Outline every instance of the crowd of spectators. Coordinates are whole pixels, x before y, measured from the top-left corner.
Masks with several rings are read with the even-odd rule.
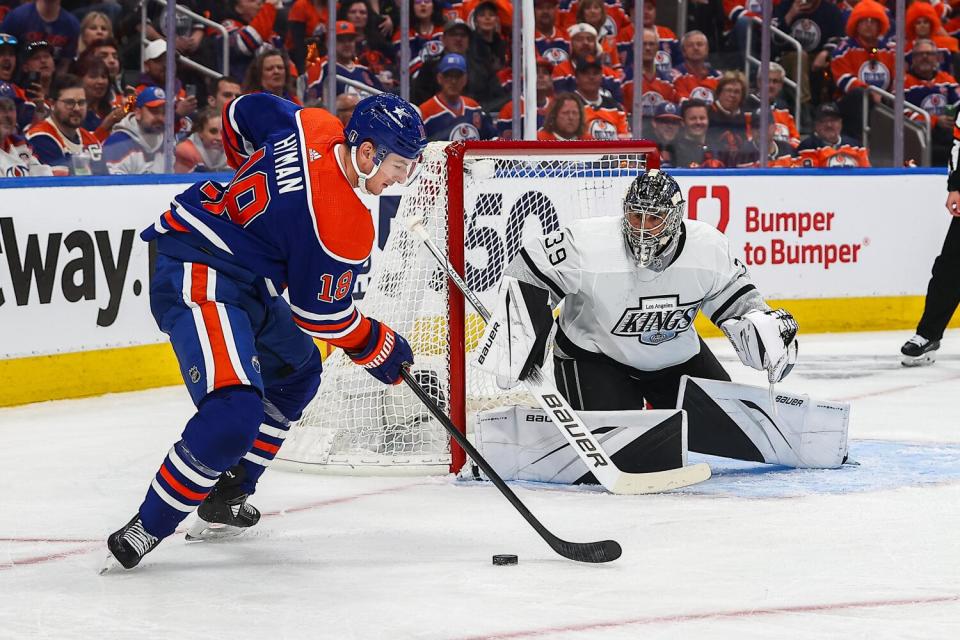
[[[227,167],[219,134],[221,106],[241,93],[269,92],[305,105],[329,108],[345,123],[366,88],[399,93],[402,39],[410,43],[410,100],[420,108],[430,140],[513,138],[511,46],[514,3],[504,0],[356,0],[337,3],[333,52],[327,52],[327,0],[181,0],[178,4],[226,28],[230,75],[213,78],[200,73],[190,61],[214,70],[223,68],[224,36],[208,24],[178,13],[174,38],[178,59],[174,95],[165,95],[166,40],[163,5],[146,0],[146,27],[142,29],[140,1],[0,0],[0,174],[7,176],[162,172],[166,101],[175,100],[176,172],[221,171]],[[752,167],[764,156],[771,167],[870,166],[869,154],[861,145],[864,92],[872,105],[882,99],[867,86],[894,91],[893,5],[870,0],[774,0],[773,25],[801,42],[802,53],[774,37],[769,82],[770,105],[761,105],[753,65],[750,78],[743,73],[747,43],[759,55],[757,0],[687,0],[687,23],[679,34],[657,20],[657,2],[644,2],[642,34],[634,33],[634,0],[535,0],[537,128],[539,140],[650,138],[658,144],[667,167]],[[950,144],[960,89],[954,76],[959,57],[960,0],[911,0],[906,10],[906,100],[932,115],[933,163],[944,163]],[[643,131],[634,131],[634,40],[641,41]],[[335,105],[324,105],[328,55],[335,56],[338,79]],[[760,151],[757,125],[765,108],[770,122],[768,148]],[[410,31],[400,34],[400,2],[410,2]],[[795,89],[786,87],[787,72],[799,65],[802,72]],[[801,128],[797,126],[793,92],[799,92]]]

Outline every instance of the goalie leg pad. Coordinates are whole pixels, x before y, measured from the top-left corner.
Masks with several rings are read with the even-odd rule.
[[[511,406],[478,413],[475,435],[478,450],[503,479],[568,484],[598,484],[595,477],[553,425],[543,409]],[[678,410],[630,410],[626,411],[583,411],[577,412],[619,469],[631,473],[646,473],[683,467],[686,463],[686,413]]]
[[[687,411],[689,417],[690,449],[702,453],[800,468],[837,468],[846,459],[850,404],[817,400],[807,396],[778,391],[774,399],[776,409],[771,404],[768,389],[749,385],[694,378],[683,377],[677,406]]]
[[[554,326],[553,316],[549,304],[549,294],[546,290],[508,276],[501,283],[499,300],[483,334],[477,354],[472,362],[478,368],[495,376],[500,387],[504,389],[512,388],[527,377],[535,367],[542,367],[548,342]]]

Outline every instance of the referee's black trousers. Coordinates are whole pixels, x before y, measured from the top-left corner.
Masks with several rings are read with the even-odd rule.
[[[926,296],[924,311],[917,328],[917,333],[930,340],[940,340],[946,327],[960,302],[960,217],[953,217],[946,235],[941,253],[934,262]]]

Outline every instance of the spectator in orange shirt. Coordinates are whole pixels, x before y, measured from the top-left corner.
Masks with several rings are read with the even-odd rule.
[[[712,68],[707,60],[710,52],[706,35],[699,31],[689,31],[683,37],[681,45],[685,62],[674,68],[673,83],[678,95],[681,100],[692,98],[700,100],[708,104],[712,103],[714,99],[714,92],[721,74]]]
[[[836,167],[869,167],[870,163],[867,152],[856,140],[842,134],[843,117],[840,108],[834,103],[823,103],[815,111],[814,133],[802,141],[797,150],[800,166],[817,168]]]
[[[943,71],[951,72],[953,68],[953,62],[958,51],[958,40],[948,35],[943,27],[937,10],[925,1],[915,0],[906,11],[905,22],[906,39],[904,49],[908,53],[912,51],[916,40],[924,38],[932,40],[940,54],[940,66]]]
[[[595,57],[577,61],[575,73],[575,93],[584,103],[587,137],[596,140],[607,140],[626,139],[631,136],[626,116],[621,105],[602,89],[603,74],[601,62]]]
[[[537,139],[543,141],[566,141],[583,139],[585,134],[585,120],[583,104],[577,96],[571,93],[564,92],[555,95],[546,116],[543,128],[538,131]]]
[[[642,88],[643,94],[641,99],[642,111],[645,118],[652,117],[655,110],[660,103],[667,102],[676,103],[678,99],[676,92],[672,83],[658,73],[656,62],[659,49],[659,41],[656,31],[651,28],[645,28],[643,34],[643,42],[642,55],[643,61],[642,74]],[[632,115],[634,85],[633,68],[627,68],[623,86],[624,96],[624,106],[627,113]]]
[[[852,11],[846,25],[847,37],[833,53],[830,65],[831,71],[839,93],[838,105],[843,115],[845,131],[850,135],[859,136],[863,126],[862,93],[869,84],[888,91],[891,87],[894,67],[894,55],[888,48],[888,44],[884,36],[889,30],[889,19],[883,6],[873,0],[861,0]],[[870,91],[870,99],[875,103],[880,102],[882,96]]]
[[[799,132],[789,106],[780,94],[784,86],[785,72],[784,67],[775,62],[771,62],[769,69],[768,89],[775,126],[775,136],[778,141],[790,144],[792,148],[796,148],[800,141]]]
[[[939,69],[939,52],[936,43],[929,39],[921,38],[914,41],[909,70],[905,75],[905,97],[906,101],[925,110],[930,114],[932,127],[931,134],[932,139],[931,162],[934,167],[947,164],[948,154],[953,145],[953,134],[955,115],[947,110],[955,110],[960,102],[960,87],[954,77],[948,73]],[[908,117],[919,120],[917,113],[908,110],[905,113]]]

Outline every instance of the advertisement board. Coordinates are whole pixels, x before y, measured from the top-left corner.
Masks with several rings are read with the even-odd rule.
[[[715,225],[729,237],[732,249],[748,266],[760,291],[769,299],[817,302],[806,307],[808,325],[820,330],[848,330],[905,327],[916,320],[931,268],[950,220],[943,207],[945,175],[933,172],[766,173],[677,171],[677,178],[686,195],[688,216]],[[165,336],[158,331],[149,310],[150,251],[138,232],[155,221],[190,178],[184,180],[133,178],[115,183],[90,179],[82,187],[61,180],[57,186],[0,188],[0,365],[7,361],[36,364],[45,357],[43,369],[30,369],[30,375],[59,376],[56,359],[68,354],[95,353],[153,346],[168,359]],[[394,222],[402,191],[394,187],[381,197],[364,197],[373,217],[377,238],[372,257],[361,269],[354,292],[360,306]],[[882,324],[850,316],[834,322],[830,309],[863,308],[865,299],[883,312]],[[511,198],[521,198],[537,185],[504,186],[503,207],[511,207]],[[123,356],[110,360],[110,377],[123,377]],[[619,198],[611,196],[601,209],[619,216]],[[5,379],[25,377],[22,369],[0,366]],[[96,359],[86,358],[83,373],[97,378]],[[538,232],[538,223],[526,221],[523,236]],[[19,395],[11,387],[0,407]],[[491,268],[481,256],[472,267]],[[157,384],[169,384],[177,380],[168,376]]]

